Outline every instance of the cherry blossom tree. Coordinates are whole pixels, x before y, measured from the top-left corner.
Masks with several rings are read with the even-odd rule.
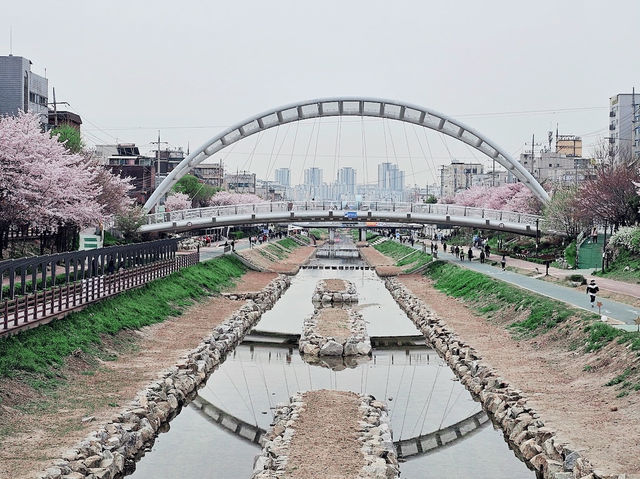
[[[166,211],[177,211],[192,208],[192,203],[188,195],[183,193],[176,192],[167,197],[165,203],[165,207]]]
[[[83,157],[68,151],[57,139],[42,131],[37,116],[20,112],[17,116],[0,118],[0,240],[0,250],[5,246],[9,228],[35,227],[41,230],[54,230],[68,227],[79,228],[95,224],[104,219],[106,215],[105,207],[100,202],[100,197],[105,193],[103,185],[96,182],[95,170],[87,166]]]
[[[266,202],[265,200],[258,196],[253,194],[243,193],[232,193],[225,191],[220,191],[213,195],[209,201],[209,206],[222,206],[226,205],[249,204]]]
[[[576,206],[581,215],[590,222],[607,223],[617,227],[634,224],[638,219],[638,212],[639,200],[634,182],[640,182],[640,174],[635,168],[622,162],[616,163],[603,163],[599,165],[593,178],[589,178],[582,184],[576,198]]]
[[[527,187],[522,183],[511,183],[495,187],[476,186],[460,192],[453,197],[445,200],[443,203],[451,203],[463,206],[477,207],[501,210],[515,211],[525,213],[539,213],[541,208],[541,204]]]

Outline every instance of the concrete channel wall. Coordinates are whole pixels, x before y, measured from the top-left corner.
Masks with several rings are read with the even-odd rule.
[[[290,284],[290,278],[280,275],[236,311],[183,359],[169,369],[156,381],[140,392],[132,402],[113,417],[111,421],[90,434],[73,448],[65,452],[54,464],[39,475],[39,479],[112,479],[124,473],[126,464],[134,461],[155,438],[161,426],[171,419],[195,397],[198,388],[204,385],[211,373],[223,363],[228,353],[232,352],[259,320],[263,313],[271,308]]]
[[[589,461],[556,436],[556,432],[545,425],[537,412],[527,404],[526,396],[499,376],[497,372],[484,363],[477,351],[462,341],[446,323],[429,310],[426,305],[395,278],[386,278],[385,283],[395,300],[420,330],[428,341],[460,379],[462,383],[482,405],[492,420],[502,431],[515,452],[528,466],[537,471],[545,478],[554,479],[625,479],[625,474],[606,475],[592,467]]]

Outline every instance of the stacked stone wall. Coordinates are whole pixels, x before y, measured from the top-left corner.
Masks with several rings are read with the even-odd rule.
[[[393,444],[391,427],[387,409],[385,404],[369,395],[358,395],[360,400],[359,412],[361,416],[359,421],[358,438],[361,444],[360,451],[363,455],[364,463],[356,479],[397,479],[400,475],[395,449]],[[262,438],[263,452],[255,458],[252,479],[275,479],[285,477],[288,464],[289,448],[296,431],[296,420],[305,409],[304,393],[298,393],[291,397],[289,405],[279,405],[276,410],[272,429]]]
[[[213,371],[223,363],[228,353],[234,350],[249,330],[254,327],[264,312],[270,310],[290,284],[289,277],[279,275],[256,295],[235,312],[177,364],[164,372],[160,378],[138,394],[130,404],[113,417],[111,421],[90,434],[75,447],[67,451],[38,477],[42,479],[110,479],[120,476],[153,441],[161,428],[181,410],[197,393],[197,389],[202,386]]]
[[[460,379],[462,383],[483,406],[491,419],[503,432],[506,438],[518,456],[522,458],[528,466],[537,471],[545,478],[554,479],[624,479],[625,475],[606,475],[592,467],[589,461],[567,443],[559,439],[553,429],[545,425],[540,416],[528,403],[523,392],[513,387],[494,370],[484,363],[478,352],[459,338],[455,332],[447,326],[446,322],[429,310],[426,305],[395,278],[389,278],[384,281],[387,288],[406,314],[416,325],[439,354]]]
[[[349,337],[343,338],[339,338],[323,336],[318,333],[318,321],[321,321],[322,313],[328,310],[324,309],[315,310],[314,314],[307,318],[303,324],[303,331],[299,343],[299,348],[301,353],[306,356],[366,356],[370,354],[372,349],[370,339],[367,333],[365,320],[360,313],[350,309],[345,310],[348,316]]]

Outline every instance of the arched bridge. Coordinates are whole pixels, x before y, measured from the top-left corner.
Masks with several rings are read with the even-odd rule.
[[[466,144],[487,156],[512,172],[514,176],[524,183],[540,201],[547,201],[550,197],[533,176],[511,155],[488,138],[461,122],[449,116],[427,108],[400,101],[363,97],[334,97],[303,101],[279,107],[251,117],[236,124],[216,135],[196,149],[177,165],[158,187],[144,205],[145,211],[151,211],[165,194],[169,192],[179,179],[205,160],[225,148],[238,141],[265,130],[293,122],[322,117],[347,116],[373,117],[390,119],[413,124],[442,133]]]
[[[544,229],[541,216],[515,212],[442,204],[374,202],[358,209],[343,209],[331,201],[316,202],[267,202],[243,205],[219,206],[151,214],[147,215],[147,222],[139,229],[143,232],[177,232],[198,229],[271,223],[286,223],[303,222],[307,223],[340,222],[348,224],[362,224],[372,227],[382,227],[379,223],[432,224],[469,227],[502,231],[535,237],[538,232],[555,233]]]

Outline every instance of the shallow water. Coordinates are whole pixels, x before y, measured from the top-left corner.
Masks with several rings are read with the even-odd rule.
[[[242,344],[211,377],[199,393],[202,398],[235,417],[265,429],[269,429],[274,405],[287,401],[294,392],[315,389],[338,389],[370,394],[387,402],[390,411],[394,440],[411,438],[437,430],[466,418],[480,410],[480,406],[455,378],[452,372],[435,353],[422,342],[423,346],[407,348],[374,349],[373,356],[356,367],[337,371],[306,363],[295,348],[273,344]],[[160,435],[150,451],[141,460],[132,476],[136,479],[157,478],[246,478],[250,476],[254,457],[260,452],[259,446],[226,430],[190,404],[171,422],[169,431]],[[380,279],[371,271],[302,270],[272,310],[265,313],[255,329],[273,333],[300,334],[303,318],[313,312],[311,297],[318,279],[334,277],[351,280],[356,284],[360,300],[358,307],[365,318],[370,336],[412,336],[420,334],[395,302]],[[509,449],[500,431],[495,430],[489,422],[455,442],[424,455],[414,456],[401,464],[401,478],[493,478],[497,479],[534,478],[534,474]]]

